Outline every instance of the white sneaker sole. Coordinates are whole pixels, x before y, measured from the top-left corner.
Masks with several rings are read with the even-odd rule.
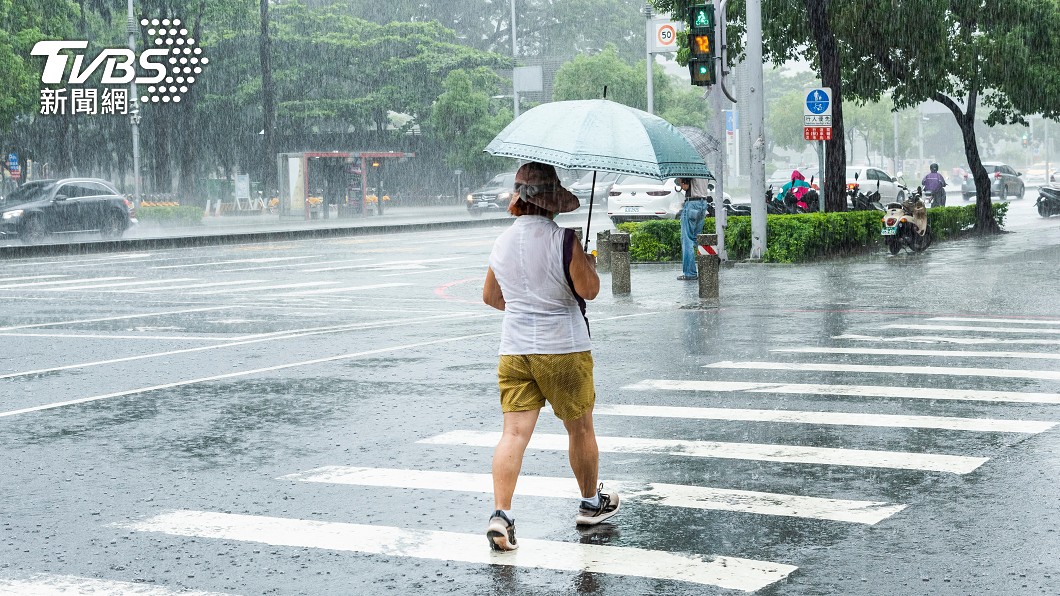
[[[496,551],[513,551],[518,549],[518,545],[509,541],[507,527],[502,523],[498,522],[490,524],[487,530],[487,538],[492,549]]]
[[[593,516],[585,516],[580,514],[575,517],[576,525],[583,526],[589,526],[599,524],[618,513],[621,507],[621,499],[615,509],[607,513]]]

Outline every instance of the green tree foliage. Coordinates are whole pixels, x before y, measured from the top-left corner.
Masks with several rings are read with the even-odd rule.
[[[479,69],[471,73],[459,69],[449,73],[442,85],[444,91],[433,106],[429,124],[432,136],[444,142],[445,161],[450,168],[464,170],[470,176],[483,175],[501,169],[509,161],[491,156],[481,150],[511,121],[511,113],[491,114],[489,90],[496,90],[500,77],[486,69]]]
[[[35,111],[39,101],[40,79],[44,61],[30,55],[30,51],[37,41],[48,39],[60,39],[72,36],[78,16],[76,6],[63,0],[39,0],[32,2],[13,0],[0,0],[0,129],[9,129],[17,116]]]

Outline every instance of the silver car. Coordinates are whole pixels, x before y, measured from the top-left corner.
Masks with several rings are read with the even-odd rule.
[[[1025,184],[1021,177],[1022,173],[1015,171],[1011,166],[998,162],[984,162],[983,165],[991,179],[990,195],[1005,200],[1010,197],[1017,198],[1022,198],[1025,191]],[[964,200],[970,200],[976,197],[976,191],[974,179],[968,172],[964,177],[961,190]]]
[[[608,194],[607,213],[614,224],[635,221],[644,221],[656,219],[675,219],[683,207],[684,195],[676,185],[676,178],[671,178],[661,181],[654,178],[632,175],[621,175],[612,186]]]
[[[567,188],[579,199],[580,207],[588,207],[591,195],[596,207],[605,205],[611,187],[622,174],[598,171],[596,175],[595,191],[593,185],[593,178],[594,172],[589,171]]]

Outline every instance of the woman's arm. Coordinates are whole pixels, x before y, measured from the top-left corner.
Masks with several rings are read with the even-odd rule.
[[[588,254],[583,251],[576,236],[571,235],[573,246],[571,262],[568,269],[576,291],[579,296],[586,300],[592,300],[599,294],[600,283],[596,268],[596,257]]]
[[[491,268],[488,268],[483,290],[483,299],[484,303],[498,310],[505,310],[505,301],[501,289]]]

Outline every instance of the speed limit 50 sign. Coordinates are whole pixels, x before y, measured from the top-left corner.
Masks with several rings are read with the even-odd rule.
[[[665,19],[654,19],[652,22],[651,53],[675,52],[678,50],[677,37],[676,32],[684,28],[684,23]]]

